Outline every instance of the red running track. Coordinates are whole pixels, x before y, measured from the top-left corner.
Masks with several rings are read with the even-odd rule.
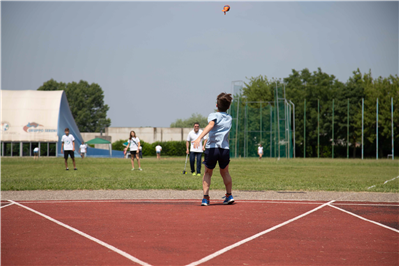
[[[21,202],[21,204],[106,243],[150,265],[186,265],[199,261],[216,252],[221,252],[197,265],[399,265],[398,249],[399,235],[398,224],[399,204],[351,203],[333,203],[334,206],[382,224],[392,229],[364,220],[328,205],[304,215],[327,202],[242,201],[227,206],[215,201],[209,207],[200,207],[198,201],[184,200],[159,200],[153,201],[128,200],[124,201],[65,201]],[[139,264],[83,236],[16,204],[1,208],[1,226],[2,234],[1,259],[2,265],[139,265]],[[227,247],[278,225],[281,226],[223,253]],[[304,216],[286,224],[281,224],[301,215]]]

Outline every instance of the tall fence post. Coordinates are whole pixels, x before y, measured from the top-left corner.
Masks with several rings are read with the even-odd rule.
[[[376,104],[376,158],[378,161],[378,99],[377,97]]]
[[[362,140],[361,146],[362,144],[361,151],[361,158],[364,159],[364,98],[362,98],[362,136],[361,140]]]
[[[293,106],[293,135],[292,133],[293,137],[293,154],[294,158],[296,158],[295,151],[295,146],[296,148],[295,143],[295,105],[290,99],[290,101]]]
[[[272,123],[273,123],[272,120],[272,106],[270,103],[270,158],[272,158],[272,136],[273,138]]]
[[[240,97],[238,97],[237,106],[237,110],[236,125],[236,131],[235,146],[235,158],[237,158],[237,151],[238,135],[238,131],[239,115],[239,105],[240,105],[239,103]]]
[[[306,98],[304,101],[304,158],[306,158]]]
[[[262,101],[260,104],[260,143],[262,143]]]
[[[276,83],[276,105],[277,109],[276,107],[277,113],[277,137],[278,153],[278,160],[280,157],[280,128],[279,119],[280,121],[279,116],[279,108],[278,97],[278,93],[277,80]]]
[[[391,132],[392,136],[392,160],[394,160],[394,130],[393,115],[393,97],[391,97],[391,130],[392,134]]]
[[[244,148],[244,156],[243,156],[244,158],[247,157],[248,151],[247,152],[248,147],[247,146],[248,142],[247,144],[248,138],[248,123],[247,112],[248,102],[246,99],[245,110],[244,119],[245,131]]]
[[[318,158],[320,158],[319,153],[320,155],[319,151],[320,149],[320,145],[319,138],[320,134],[319,130],[320,132],[319,128],[320,130],[319,121],[319,98],[318,101],[318,118],[317,122],[318,128],[317,138],[318,152]]]
[[[288,120],[292,117],[288,117],[289,108],[288,105],[288,101],[286,100],[284,100],[285,106],[285,138],[287,142],[286,147],[287,147],[286,150],[285,156],[286,158],[290,158],[290,141],[289,143],[290,133],[288,123],[291,120]]]
[[[349,99],[348,97],[347,102],[348,107],[347,110],[347,160],[349,157]]]
[[[332,158],[334,158],[334,100],[333,98],[332,107]]]

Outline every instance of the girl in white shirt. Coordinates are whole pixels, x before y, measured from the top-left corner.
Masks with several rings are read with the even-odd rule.
[[[259,160],[262,158],[263,153],[263,149],[262,144],[259,144],[258,150]]]
[[[135,170],[134,165],[134,158],[136,158],[138,163],[139,169],[141,171],[142,171],[141,164],[140,166],[140,161],[138,152],[140,148],[140,141],[135,132],[133,131],[131,131],[129,136],[128,143],[128,144],[124,150],[125,154],[127,150],[130,146],[131,161],[132,169],[130,170]]]

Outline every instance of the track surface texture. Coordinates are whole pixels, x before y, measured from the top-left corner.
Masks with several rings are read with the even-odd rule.
[[[236,204],[223,206],[221,197],[211,199],[211,206],[200,207],[200,199],[102,199],[93,200],[81,199],[34,200],[6,199],[2,192],[1,213],[1,265],[399,265],[399,204],[388,199],[384,202],[344,200],[289,200],[285,199],[263,200],[247,200],[236,198]]]

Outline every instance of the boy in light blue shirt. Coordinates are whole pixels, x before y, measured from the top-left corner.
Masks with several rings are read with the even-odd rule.
[[[217,104],[216,106],[218,110],[216,113],[211,113],[208,117],[208,124],[200,135],[193,143],[194,148],[198,147],[202,138],[209,133],[208,140],[206,144],[206,149],[204,153],[205,157],[204,161],[205,171],[203,178],[203,190],[204,196],[201,205],[207,207],[210,203],[209,191],[212,174],[217,162],[219,163],[220,173],[223,179],[226,189],[226,196],[223,204],[230,204],[234,203],[234,199],[231,193],[232,191],[232,179],[228,170],[228,166],[230,161],[228,136],[232,123],[232,117],[226,113],[230,106],[232,99],[231,94],[222,93],[217,96]]]

